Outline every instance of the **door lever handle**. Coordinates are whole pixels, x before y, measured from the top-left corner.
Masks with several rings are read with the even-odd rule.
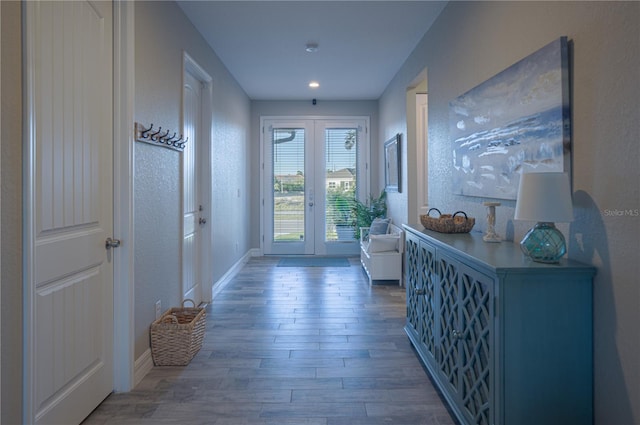
[[[120,246],[121,245],[121,241],[118,239],[113,239],[109,237],[108,237],[105,242],[105,248],[108,250],[112,248],[116,248]]]

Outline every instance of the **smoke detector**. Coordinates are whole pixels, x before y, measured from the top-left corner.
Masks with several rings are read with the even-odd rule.
[[[307,43],[305,49],[306,52],[313,53],[318,51],[318,44],[316,43]]]

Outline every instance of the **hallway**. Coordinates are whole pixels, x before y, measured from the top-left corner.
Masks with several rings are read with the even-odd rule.
[[[455,423],[426,375],[403,330],[405,318],[405,291],[396,284],[378,284],[370,288],[357,258],[350,258],[351,267],[278,267],[278,258],[257,257],[251,259],[234,279],[221,291],[207,310],[207,331],[202,349],[187,367],[155,367],[132,392],[111,395],[84,421],[84,425],[120,424],[259,425],[422,425],[451,425]]]

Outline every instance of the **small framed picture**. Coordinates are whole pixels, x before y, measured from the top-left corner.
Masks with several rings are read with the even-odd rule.
[[[385,191],[402,192],[401,181],[401,134],[399,133],[384,143],[385,167]]]

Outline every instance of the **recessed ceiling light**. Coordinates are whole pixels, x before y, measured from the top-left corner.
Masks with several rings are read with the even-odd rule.
[[[318,82],[316,81],[312,81],[309,83],[309,87],[312,88],[318,88],[320,86]]]
[[[318,44],[316,43],[308,43],[307,45],[306,43],[305,51],[311,53],[317,52],[318,50]]]

